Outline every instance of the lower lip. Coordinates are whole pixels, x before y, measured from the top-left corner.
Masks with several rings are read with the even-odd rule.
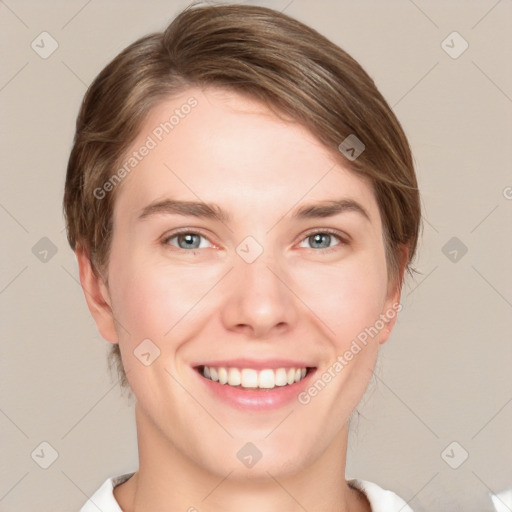
[[[204,384],[209,392],[215,397],[234,407],[245,410],[264,411],[277,409],[286,405],[298,399],[298,395],[307,388],[316,370],[317,369],[310,369],[304,379],[291,385],[281,386],[277,386],[271,389],[248,388],[248,389],[234,387],[227,384],[221,384],[206,378],[200,374],[198,370],[194,368],[194,372],[197,376]]]

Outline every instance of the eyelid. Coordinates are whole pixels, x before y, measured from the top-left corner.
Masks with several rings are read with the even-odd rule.
[[[167,244],[169,240],[181,234],[195,234],[200,236],[206,239],[214,246],[216,246],[216,244],[210,240],[210,236],[205,234],[200,228],[179,228],[163,235],[161,242],[163,244]],[[178,250],[182,250],[188,252],[188,249],[182,249],[178,247],[174,247]],[[198,248],[194,250],[199,250]]]
[[[319,233],[332,235],[339,239],[339,245],[346,245],[350,244],[350,237],[344,233],[332,228],[313,228],[300,235],[300,238],[297,243],[299,243],[312,236]],[[200,228],[180,228],[164,235],[162,239],[162,244],[167,244],[169,240],[181,234],[195,234],[201,236],[209,241],[212,245],[217,246]],[[337,245],[332,247],[320,249],[308,248],[316,252],[327,252],[331,250],[334,250]],[[175,248],[180,251],[190,252],[192,250],[182,249],[176,246]]]
[[[334,235],[339,239],[341,243],[348,244],[351,240],[350,236],[346,234],[335,229],[329,228],[313,228],[305,233],[302,237],[300,241],[304,240],[306,238],[318,233]]]

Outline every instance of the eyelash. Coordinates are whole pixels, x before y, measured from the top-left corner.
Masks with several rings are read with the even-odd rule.
[[[332,252],[341,246],[349,245],[349,241],[336,230],[328,229],[316,229],[305,234],[300,243],[316,234],[326,234],[335,236],[340,243],[332,247],[318,249],[312,248],[308,248],[316,252],[319,252],[324,254]],[[206,239],[209,238],[200,232],[191,230],[186,228],[174,232],[162,240],[162,245],[167,246],[170,240],[182,234],[189,234],[198,235]],[[199,250],[201,249],[199,248],[188,250],[173,246],[176,250],[184,252],[191,252]]]
[[[308,232],[301,241],[301,242],[317,234],[327,234],[333,236],[338,239],[339,243],[332,247],[320,249],[308,248],[316,252],[321,252],[322,254],[326,254],[337,250],[343,246],[349,245],[349,241],[339,232],[335,230],[330,229],[319,229]]]

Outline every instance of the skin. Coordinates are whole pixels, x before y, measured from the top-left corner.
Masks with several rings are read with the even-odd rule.
[[[395,323],[396,315],[307,406],[295,401],[277,411],[257,413],[236,409],[207,394],[191,363],[237,357],[300,358],[315,365],[321,375],[365,328],[372,325],[400,299],[400,288],[388,281],[380,215],[371,185],[348,169],[304,127],[279,118],[256,100],[216,88],[192,88],[159,104],[152,111],[131,148],[138,149],[155,128],[193,95],[199,104],[122,180],[114,209],[114,233],[108,269],[108,285],[93,273],[86,252],[76,251],[85,298],[103,339],[119,344],[127,377],[134,393],[140,468],[130,480],[114,489],[114,494],[123,511],[183,510],[216,511],[370,511],[368,501],[344,481],[349,417],[362,397],[372,375],[380,345],[387,340]],[[231,222],[172,214],[160,214],[137,221],[141,209],[152,202],[171,196],[175,199],[214,202],[231,215]],[[367,210],[370,220],[351,210],[328,218],[291,220],[293,211],[302,205],[342,197],[352,198]],[[237,246],[250,234],[264,250],[250,265],[236,253]],[[256,465],[248,469],[236,458],[237,451],[250,440],[264,454]],[[149,338],[160,350],[160,356],[147,367],[133,353],[142,340]],[[180,236],[165,240],[177,228],[190,228],[200,248],[190,249]],[[325,229],[339,230],[340,238],[325,236],[316,242],[310,231],[325,233]]]

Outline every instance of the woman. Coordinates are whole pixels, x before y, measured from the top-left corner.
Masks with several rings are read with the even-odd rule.
[[[410,507],[395,494],[365,480],[345,480],[345,468],[349,420],[371,379],[380,346],[388,339],[398,314],[403,277],[415,253],[420,223],[420,199],[409,146],[398,121],[368,75],[349,55],[312,29],[278,11],[256,6],[223,5],[185,8],[163,33],[148,35],[129,46],[100,73],[85,95],[67,171],[64,202],[69,244],[76,253],[84,295],[101,336],[110,343],[123,386],[134,393],[139,453],[139,470],[106,480],[81,510],[153,511],[158,510],[216,510],[411,511]]]

